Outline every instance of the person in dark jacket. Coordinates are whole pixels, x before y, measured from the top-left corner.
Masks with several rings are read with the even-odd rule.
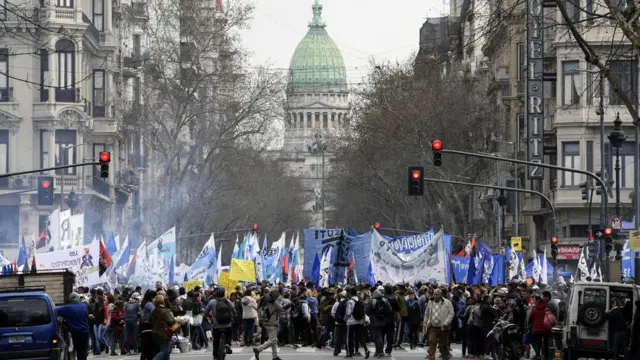
[[[631,336],[631,358],[636,359],[640,358],[640,300],[635,300],[636,311],[633,320],[633,324]]]
[[[86,305],[80,302],[80,297],[77,292],[70,293],[70,304],[60,307],[56,309],[57,316],[62,317],[70,333],[74,347],[76,351],[78,360],[86,360],[88,355],[89,331],[88,309]]]
[[[167,330],[170,327],[178,320],[173,315],[171,310],[167,308],[165,298],[161,295],[157,295],[153,301],[154,309],[151,313],[150,318],[151,327],[153,339],[158,347],[159,351],[154,357],[153,360],[169,360],[171,352],[171,336]]]
[[[137,354],[138,346],[138,323],[140,316],[140,294],[133,292],[129,301],[125,306],[125,316],[124,339],[124,347],[127,353],[133,353]],[[131,338],[133,338],[133,350],[131,347]]]
[[[383,336],[386,340],[386,343],[385,354],[390,357],[393,347],[396,319],[399,315],[401,309],[400,308],[397,296],[393,294],[393,287],[389,284],[384,284],[384,296],[388,301],[393,311],[389,314],[385,320],[385,327],[383,332]]]
[[[616,298],[614,301],[614,307],[608,314],[607,318],[609,326],[609,334],[613,349],[614,359],[624,357],[625,351],[628,347],[629,335],[629,326],[626,319],[624,311],[624,303]]]
[[[379,357],[384,356],[384,338],[383,336],[384,330],[387,324],[387,314],[393,313],[391,306],[381,290],[374,290],[371,300],[367,303],[367,307],[366,311],[370,320],[370,325],[373,335],[373,339],[375,346],[375,350],[374,357]]]
[[[415,349],[418,345],[418,341],[420,326],[422,318],[421,317],[421,308],[415,293],[411,290],[409,294],[409,299],[407,302],[407,310],[408,318],[407,316],[408,332],[409,340],[411,349]],[[458,322],[455,318],[453,322]],[[453,325],[452,330],[453,332]]]

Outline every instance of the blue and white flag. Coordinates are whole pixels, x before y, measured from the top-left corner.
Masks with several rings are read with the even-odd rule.
[[[206,242],[197,258],[191,266],[188,273],[189,273],[188,277],[192,280],[199,280],[204,281],[209,274],[212,278],[216,268],[216,249],[215,244],[214,235],[212,234],[207,242]]]

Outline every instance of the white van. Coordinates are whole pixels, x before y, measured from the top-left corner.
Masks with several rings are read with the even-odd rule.
[[[606,312],[610,311],[616,299],[625,303],[631,301],[632,313],[635,313],[635,301],[640,298],[640,287],[635,285],[605,282],[580,282],[572,285],[566,305],[566,314],[563,323],[562,337],[564,348],[564,360],[576,360],[582,358],[613,359],[611,348]]]

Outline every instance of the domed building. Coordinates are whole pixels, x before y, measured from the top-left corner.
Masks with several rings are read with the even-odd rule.
[[[308,194],[308,208],[313,214],[313,227],[325,227],[329,221],[329,204],[325,204],[325,180],[330,169],[332,139],[348,120],[350,107],[345,64],[341,52],[326,30],[326,25],[322,18],[323,6],[316,0],[312,6],[313,17],[307,33],[298,45],[292,57],[289,68],[289,77],[287,85],[287,100],[285,104],[285,129],[282,160],[287,162],[293,173],[303,181]]]

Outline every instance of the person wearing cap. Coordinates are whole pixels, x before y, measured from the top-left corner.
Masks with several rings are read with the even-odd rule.
[[[133,353],[137,354],[138,346],[138,322],[140,315],[140,302],[141,298],[140,293],[134,292],[129,300],[125,306],[125,317],[124,340],[124,348],[126,352],[130,354]],[[134,345],[133,349],[131,349],[130,342],[132,336]]]
[[[436,347],[439,343],[439,349],[443,360],[449,360],[451,357],[449,350],[449,334],[452,321],[454,317],[454,309],[452,303],[442,297],[442,290],[436,288],[433,293],[435,298],[428,303],[425,313],[424,323],[428,333],[429,344],[428,355],[428,360],[435,360],[436,351]]]
[[[89,333],[88,309],[86,305],[80,301],[80,297],[78,293],[72,292],[69,298],[71,302],[70,304],[59,307],[56,310],[56,314],[64,319],[64,321],[70,332],[74,347],[76,350],[78,360],[86,360],[88,355]]]

